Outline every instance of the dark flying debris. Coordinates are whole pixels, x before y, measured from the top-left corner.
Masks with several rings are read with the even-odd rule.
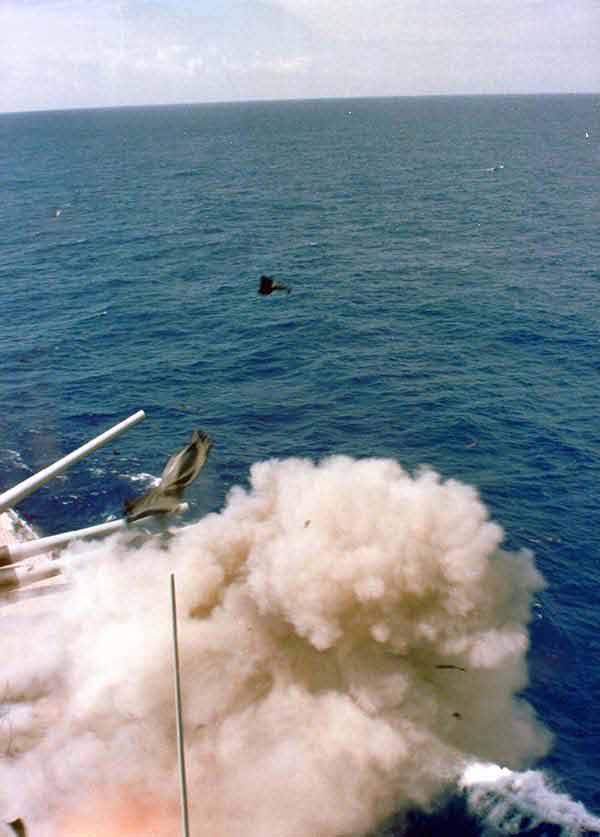
[[[456,665],[448,664],[438,664],[435,666],[437,669],[446,670],[458,670],[466,673],[466,669],[462,667]]]
[[[292,291],[285,284],[275,282],[271,277],[265,275],[261,275],[258,293],[261,295],[269,295],[274,291],[285,290],[288,294]]]
[[[213,443],[206,433],[200,431],[193,431],[192,440],[187,446],[168,460],[161,476],[159,485],[150,489],[138,498],[125,501],[124,509],[127,520],[131,522],[147,516],[172,512],[182,500],[184,490],[195,480],[205,463]]]
[[[26,837],[26,830],[23,821],[19,818],[9,823],[9,826],[17,837]]]

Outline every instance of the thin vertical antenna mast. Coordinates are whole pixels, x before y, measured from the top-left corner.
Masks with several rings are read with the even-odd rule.
[[[186,779],[184,744],[182,715],[178,644],[175,587],[174,574],[170,573],[170,580],[172,623],[175,686],[178,756],[182,818],[182,837],[189,837],[189,824]]]

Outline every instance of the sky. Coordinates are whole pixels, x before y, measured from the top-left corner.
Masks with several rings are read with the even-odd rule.
[[[600,0],[0,0],[0,112],[88,107],[267,99],[454,94],[600,92]]]

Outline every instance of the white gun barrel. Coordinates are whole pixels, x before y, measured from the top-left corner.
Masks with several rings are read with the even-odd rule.
[[[65,546],[75,540],[106,536],[120,530],[145,523],[151,518],[146,518],[130,523],[124,518],[82,529],[0,547],[0,586],[21,586],[59,573],[64,565],[64,561],[52,560],[32,564],[22,563],[28,558],[51,551],[59,547]],[[189,509],[189,504],[184,502],[174,510],[174,514],[181,514]]]
[[[0,594],[3,588],[7,588],[9,593],[13,592],[15,588],[23,588],[35,582],[50,578],[60,574],[64,565],[64,561],[47,559],[47,560],[29,564],[26,563],[4,567],[0,567]]]
[[[64,471],[71,465],[80,460],[142,420],[145,416],[145,412],[141,410],[124,420],[47,467],[0,495],[0,513],[12,507],[39,488]]]

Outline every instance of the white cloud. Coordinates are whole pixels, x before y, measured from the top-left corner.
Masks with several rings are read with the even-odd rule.
[[[0,110],[93,105],[272,97],[301,94],[301,90],[288,91],[287,82],[296,72],[301,77],[311,62],[310,32],[291,15],[270,4],[237,0],[218,10],[212,5],[134,0],[111,0],[104,2],[77,0],[57,0],[31,4],[8,0],[0,8]]]
[[[594,0],[572,0],[568,5],[554,0],[323,0],[228,0],[218,4],[204,0],[19,0],[0,0],[0,111],[34,108],[189,101],[353,95],[600,90],[600,5]]]

